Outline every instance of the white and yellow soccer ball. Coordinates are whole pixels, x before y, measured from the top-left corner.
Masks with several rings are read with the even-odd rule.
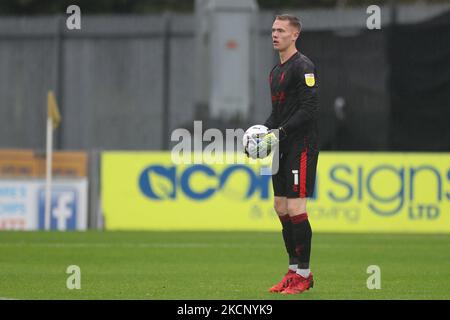
[[[254,125],[252,126],[246,130],[243,136],[243,146],[247,154],[249,154],[249,150],[252,148],[256,148],[256,145],[262,140],[264,136],[268,134],[269,130],[266,126],[262,125]],[[257,155],[258,159],[260,156],[258,153]]]

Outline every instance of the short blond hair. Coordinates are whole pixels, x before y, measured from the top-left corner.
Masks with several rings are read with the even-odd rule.
[[[301,32],[302,26],[301,21],[295,16],[287,14],[283,14],[281,15],[277,15],[274,20],[289,21],[289,24],[295,28],[300,32]]]

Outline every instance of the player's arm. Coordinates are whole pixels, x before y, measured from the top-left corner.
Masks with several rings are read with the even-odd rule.
[[[300,66],[298,71],[299,79],[297,84],[298,102],[297,101],[298,108],[294,110],[293,114],[289,117],[287,121],[281,125],[280,131],[287,135],[298,130],[302,130],[309,122],[317,117],[318,107],[318,93],[317,95],[318,88],[314,65],[310,64]]]
[[[250,148],[248,156],[253,158],[257,158],[261,155],[263,157],[268,155],[276,144],[277,144],[279,140],[277,135],[278,131],[273,129],[281,129],[277,127],[276,118],[276,111],[272,103],[272,109],[270,115],[264,123],[264,125],[269,129],[269,133],[263,137],[263,139],[256,145]],[[272,79],[272,77],[273,71],[276,67],[276,66],[271,70],[269,78]],[[270,80],[270,85],[271,83],[272,80]]]
[[[274,129],[276,124],[275,121],[275,109],[272,103],[272,108],[270,116],[267,119],[264,123],[265,126],[270,129]],[[274,67],[271,71],[269,77],[269,79],[272,79],[273,70],[276,68]],[[271,86],[271,81],[273,80],[270,80],[270,84]]]
[[[265,126],[270,129],[274,129],[275,127],[275,110],[272,106],[272,110],[270,115],[266,121],[264,122],[264,126]]]

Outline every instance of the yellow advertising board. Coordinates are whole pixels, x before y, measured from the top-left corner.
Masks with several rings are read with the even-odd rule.
[[[106,229],[111,230],[239,230],[280,231],[280,224],[273,208],[272,184],[270,175],[260,175],[260,164],[210,164],[200,163],[177,165],[172,162],[170,152],[103,152],[101,166],[102,202]],[[319,156],[315,192],[313,198],[309,199],[307,210],[314,231],[339,232],[395,232],[450,233],[450,154],[438,153],[387,153],[321,152]]]

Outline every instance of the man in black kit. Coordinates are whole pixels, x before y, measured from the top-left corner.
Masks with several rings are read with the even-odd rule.
[[[311,247],[312,231],[308,218],[306,207],[307,198],[312,196],[314,189],[317,163],[318,159],[318,127],[317,123],[318,107],[318,87],[315,67],[309,58],[297,51],[295,44],[301,30],[301,23],[297,17],[289,15],[280,15],[275,18],[272,28],[273,48],[279,52],[280,62],[272,70],[269,76],[272,100],[272,112],[264,125],[271,129],[255,147],[249,148],[248,153],[252,158],[256,158],[263,154],[269,154],[278,144],[279,152],[273,156],[279,158],[279,170],[272,178],[274,193],[274,206],[282,225],[282,233],[289,259],[288,271],[279,283],[270,288],[269,292],[280,292],[286,294],[294,294],[301,293],[313,287],[314,281],[309,266]]]

